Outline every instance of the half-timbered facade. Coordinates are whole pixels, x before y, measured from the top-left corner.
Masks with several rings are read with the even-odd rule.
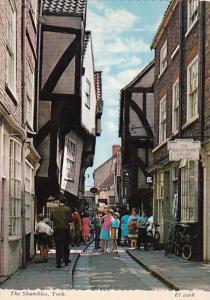
[[[119,134],[122,140],[122,163],[123,181],[122,196],[124,204],[128,203],[130,207],[134,206],[138,208],[147,210],[148,213],[151,213],[152,207],[152,192],[151,185],[148,181],[148,174],[147,169],[152,162],[152,153],[154,133],[153,134],[154,124],[154,60],[130,83],[126,87],[121,90],[120,117],[120,127]]]
[[[40,68],[40,91],[39,114],[39,132],[36,141],[36,145],[42,159],[36,183],[36,187],[38,199],[38,210],[41,211],[48,198],[56,197],[61,193],[65,194],[73,206],[78,206],[83,199],[84,189],[84,174],[87,167],[92,165],[95,148],[96,124],[96,116],[97,94],[95,83],[95,73],[93,61],[91,38],[90,32],[85,32],[86,0],[74,1],[51,1],[43,0],[43,7]]]

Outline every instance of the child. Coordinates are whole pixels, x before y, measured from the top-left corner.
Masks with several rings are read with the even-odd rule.
[[[109,209],[107,214],[103,217],[102,218],[104,222],[103,223],[100,235],[100,239],[102,240],[103,249],[102,252],[103,250],[106,254],[108,252],[108,248],[109,240],[111,239],[110,234],[110,230],[112,225],[113,217],[113,210],[111,209]]]
[[[118,252],[117,247],[118,231],[120,224],[119,215],[116,211],[114,214],[114,218],[112,224],[111,232],[111,236],[113,244],[113,246],[112,251],[114,252]]]

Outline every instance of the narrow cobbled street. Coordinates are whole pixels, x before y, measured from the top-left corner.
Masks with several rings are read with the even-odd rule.
[[[118,253],[110,253],[104,254],[93,248],[93,245],[90,245],[88,249],[83,253],[81,255],[76,265],[75,270],[73,276],[73,288],[76,289],[83,290],[87,289],[96,290],[100,289],[109,290],[111,289],[118,290],[169,290],[166,286],[133,260],[126,252],[124,248],[120,247]]]

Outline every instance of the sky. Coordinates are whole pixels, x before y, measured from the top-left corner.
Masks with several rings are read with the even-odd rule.
[[[112,156],[112,144],[121,144],[118,131],[119,125],[119,110],[120,90],[130,82],[150,61],[154,59],[154,51],[150,49],[152,41],[168,5],[171,0],[88,0],[87,21],[86,29],[91,30],[92,34],[94,61],[96,71],[102,71],[102,88],[104,107],[102,118],[102,132],[100,137],[97,137],[96,144],[96,149],[93,167],[86,170],[86,189],[94,185],[92,174],[94,170]]]

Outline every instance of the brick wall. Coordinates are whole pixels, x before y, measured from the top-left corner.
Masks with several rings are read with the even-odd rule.
[[[205,138],[206,140],[210,138],[207,137],[210,137],[210,103],[210,3],[207,3],[206,1],[206,6],[205,25],[205,31],[206,33],[205,40],[206,38],[205,45],[205,91],[205,134],[204,132]]]

